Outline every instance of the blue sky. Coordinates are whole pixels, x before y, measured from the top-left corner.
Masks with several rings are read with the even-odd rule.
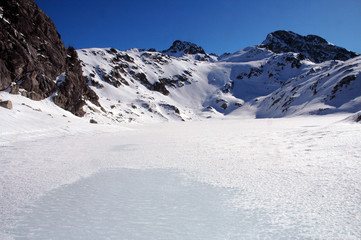
[[[313,34],[318,35],[335,44],[356,52],[361,53],[361,0],[355,0],[237,0],[154,0],[150,1],[132,0],[34,0],[39,6],[54,22],[66,46],[71,45],[77,48],[102,47],[113,47],[121,50],[125,50],[133,47],[139,48],[165,50],[177,39],[192,42],[203,47],[206,52],[221,54],[225,52],[233,52],[245,47],[260,44],[265,38],[268,33],[278,30],[290,30],[302,35]]]

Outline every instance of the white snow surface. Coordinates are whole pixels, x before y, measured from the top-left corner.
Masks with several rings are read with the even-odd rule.
[[[13,110],[0,108],[0,239],[256,239],[361,239],[361,167],[360,124],[355,122],[359,119],[361,106],[360,88],[361,57],[343,61],[332,61],[316,64],[307,60],[297,61],[297,53],[275,54],[262,48],[252,47],[208,61],[197,61],[194,56],[186,54],[179,58],[158,53],[133,49],[124,52],[113,49],[88,49],[78,50],[84,73],[89,79],[89,84],[99,97],[101,108],[88,102],[84,109],[86,114],[82,119],[56,106],[50,97],[41,101],[35,101],[9,93],[9,89],[0,93],[0,100],[12,100]],[[167,81],[166,92],[156,91],[162,81]],[[60,83],[65,79],[63,74],[53,81]],[[90,119],[96,120],[99,124],[89,124]]]
[[[52,119],[45,110],[41,112],[20,104],[9,114],[5,114],[8,109],[1,109],[1,129],[7,129],[0,132],[0,239],[111,239],[229,239],[361,239],[361,172],[360,168],[361,150],[361,130],[359,124],[344,120],[348,115],[305,116],[275,119],[259,119],[231,117],[189,122],[150,123],[119,126],[93,125],[75,117],[58,115],[54,112]],[[40,123],[28,118],[41,113]],[[48,100],[37,102],[44,110]],[[47,111],[54,111],[50,106]]]

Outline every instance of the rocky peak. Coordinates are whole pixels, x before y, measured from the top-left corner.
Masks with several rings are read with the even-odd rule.
[[[353,52],[347,50],[341,47],[336,46],[328,42],[324,39],[316,35],[312,35],[302,36],[293,32],[289,31],[275,31],[275,32],[268,34],[265,40],[260,46],[268,49],[276,53],[282,53],[291,52],[300,53],[304,55],[312,61],[318,63],[323,62],[329,60],[340,60],[345,61],[349,59],[357,56],[357,54]]]
[[[193,43],[185,41],[175,40],[172,45],[168,50],[164,50],[163,53],[178,54],[176,53],[185,54],[205,54],[205,52],[203,48]]]
[[[49,17],[41,10],[38,7],[33,0],[0,0],[0,91],[11,88],[11,93],[18,94],[20,89],[21,94],[34,100],[40,100],[51,96],[55,93],[54,102],[61,107],[79,116],[85,115],[81,107],[85,104],[85,100],[89,100],[98,105],[97,97],[93,91],[87,86],[86,81],[82,76],[82,71],[78,59],[67,60],[68,53],[55,26]],[[62,73],[66,73],[65,76],[64,84],[60,86],[55,83],[56,78]]]

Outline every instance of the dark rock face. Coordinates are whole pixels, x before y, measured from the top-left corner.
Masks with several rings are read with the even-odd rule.
[[[174,41],[171,47],[167,50],[163,51],[164,53],[168,52],[173,53],[184,52],[184,54],[206,54],[203,48],[192,43],[185,41],[175,40],[177,41]]]
[[[0,6],[3,10],[3,17],[0,21],[0,54],[1,62],[0,66],[1,72],[1,78],[0,91],[8,88],[12,82],[22,81],[21,87],[30,92],[35,92],[41,95],[45,98],[55,91],[56,86],[54,81],[59,74],[65,71],[65,66],[66,50],[54,25],[48,16],[45,15],[36,5],[33,1],[25,0],[2,0]]]
[[[361,122],[361,115],[359,115],[356,120],[356,122]]]
[[[349,59],[357,56],[357,54],[355,53],[329,43],[324,39],[318,36],[314,35],[301,36],[301,35],[294,33],[290,31],[278,31],[268,34],[266,40],[259,47],[264,47],[276,53],[280,53],[293,52],[302,54],[308,58],[312,61],[318,63],[323,62],[329,60],[340,60],[345,61]]]
[[[66,110],[67,110],[78,116],[83,116],[85,113],[82,108],[85,104],[85,100],[88,100],[94,103],[95,105],[100,106],[98,102],[98,97],[94,91],[90,89],[87,83],[88,79],[82,75],[82,70],[78,56],[74,48],[70,47],[68,49],[68,56],[66,59],[66,64],[67,68],[66,75],[66,80],[58,86],[59,90],[57,96],[53,96],[54,103]]]
[[[76,60],[69,61],[67,57],[67,51],[54,24],[48,16],[38,8],[38,6],[31,0],[2,0],[0,3],[0,14],[3,15],[0,21],[0,90],[4,90],[10,87],[13,83],[17,83],[20,89],[26,90],[23,95],[34,100],[40,100],[48,97],[57,92],[59,96],[55,103],[64,108],[79,116],[84,115],[79,103],[83,97],[92,101],[98,105],[97,97],[94,97],[95,93],[88,87],[81,74],[81,68],[77,66]],[[62,73],[66,73],[65,87],[56,86],[55,79]],[[17,93],[16,88],[12,93]],[[59,98],[63,99],[61,102]]]

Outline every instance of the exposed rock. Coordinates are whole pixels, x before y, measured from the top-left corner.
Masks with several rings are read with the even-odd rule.
[[[290,56],[286,57],[285,61],[291,63],[291,68],[300,68],[302,64],[301,65],[301,61],[300,63],[301,59],[304,59],[302,54],[300,54],[298,55],[302,57],[297,57],[297,58],[293,56]]]
[[[8,100],[6,101],[0,101],[0,107],[1,107],[11,110],[13,108],[12,103],[12,102]]]
[[[167,96],[169,95],[169,91],[166,89],[165,84],[166,83],[160,82],[156,82],[151,86],[150,90],[158,91],[158,92],[162,93],[162,94]]]
[[[184,52],[186,54],[195,54],[199,53],[201,54],[205,54],[205,52],[203,48],[193,43],[185,41],[175,40],[172,45],[168,50],[164,50],[163,52],[165,53],[169,52],[170,53]]]
[[[181,57],[186,54],[194,55],[194,59],[200,61],[210,61],[211,57],[207,54],[206,53],[203,48],[193,43],[185,41],[176,40],[169,49],[162,51],[162,53],[170,56]]]
[[[159,79],[159,82],[166,86],[175,88],[178,87],[182,87],[186,84],[190,84],[190,82],[185,74],[181,74],[183,75],[174,75],[171,79],[167,78],[163,78]]]
[[[234,82],[233,81],[229,81],[231,82],[226,83],[221,90],[222,90],[223,93],[228,93],[232,90],[234,86]]]
[[[228,105],[225,103],[224,102],[221,106],[221,109],[222,107],[225,111],[227,109]]]
[[[99,123],[95,120],[94,119],[90,119],[90,123],[95,124]]]
[[[27,90],[23,95],[34,100],[40,100],[48,97],[57,92],[58,96],[54,98],[54,102],[61,107],[72,112],[74,114],[80,116],[84,115],[82,107],[85,103],[83,99],[92,101],[94,104],[99,105],[98,98],[94,92],[88,87],[87,82],[82,75],[82,70],[75,51],[67,52],[67,51],[51,19],[43,12],[38,7],[32,0],[1,0],[0,6],[3,11],[3,16],[0,22],[0,90],[8,89],[12,83],[20,83],[19,88]],[[61,86],[57,86],[54,81],[60,74],[66,72],[66,78]],[[18,92],[17,86],[10,91],[15,94]],[[69,53],[70,57],[66,57]]]
[[[145,74],[143,73],[138,73],[134,75],[135,79],[141,82],[144,86],[153,91],[157,91],[161,93],[166,96],[169,95],[169,91],[165,88],[166,82],[162,81],[158,82],[156,82],[153,84],[150,83],[147,78]]]
[[[92,79],[90,79],[90,81],[91,85],[99,89],[105,88],[103,87],[105,86],[96,81]]]
[[[43,99],[41,95],[35,92],[24,92],[24,96],[25,96],[33,100],[38,101],[42,100]]]
[[[349,85],[351,81],[352,81],[356,80],[356,76],[354,75],[351,75],[347,76],[341,79],[334,87],[331,93],[330,101],[331,100],[335,97],[336,92],[338,91],[345,86]]]
[[[241,103],[237,102],[233,104],[238,107],[242,107],[244,105]]]
[[[79,59],[78,60],[77,54],[74,48],[69,47],[68,52],[68,56],[66,60],[67,68],[66,76],[66,80],[59,86],[59,90],[58,95],[53,98],[55,104],[69,111],[78,116],[82,117],[85,113],[82,107],[86,104],[85,100],[88,100],[95,104],[95,105],[100,106],[98,102],[98,97],[94,91],[90,89],[87,83],[87,78],[82,75],[82,71]]]
[[[359,115],[356,120],[356,122],[361,122],[361,115]]]
[[[145,74],[143,73],[139,73],[135,74],[134,72],[134,78],[142,83],[142,84],[148,88],[150,88],[151,84],[148,80]]]
[[[262,68],[251,68],[250,71],[247,76],[249,78],[253,77],[257,77],[262,74],[263,71]]]
[[[161,104],[159,105],[166,109],[174,111],[176,114],[180,114],[180,111],[176,106],[168,104]]]
[[[48,16],[41,11],[33,1],[25,0],[1,0],[0,5],[3,9],[3,18],[9,21],[0,21],[0,80],[0,91],[8,88],[12,82],[22,81],[21,87],[30,92],[34,91],[44,98],[49,96],[57,89],[53,80],[65,70],[65,61],[66,53],[65,48],[53,23]]]
[[[118,62],[122,59],[128,62],[133,63],[134,63],[134,58],[131,57],[127,54],[116,54],[116,55],[113,59],[114,62]]]
[[[15,94],[13,95],[19,94],[19,85],[15,84],[17,85],[12,86],[10,92],[10,94]]]
[[[356,53],[347,50],[341,47],[336,46],[328,42],[324,39],[318,36],[314,35],[301,36],[301,35],[294,33],[290,31],[275,31],[275,32],[268,34],[265,41],[259,47],[264,47],[276,53],[283,53],[290,52],[301,53],[303,57],[307,57],[312,61],[318,63],[323,62],[329,60],[340,60],[345,61],[351,58],[358,56]]]

